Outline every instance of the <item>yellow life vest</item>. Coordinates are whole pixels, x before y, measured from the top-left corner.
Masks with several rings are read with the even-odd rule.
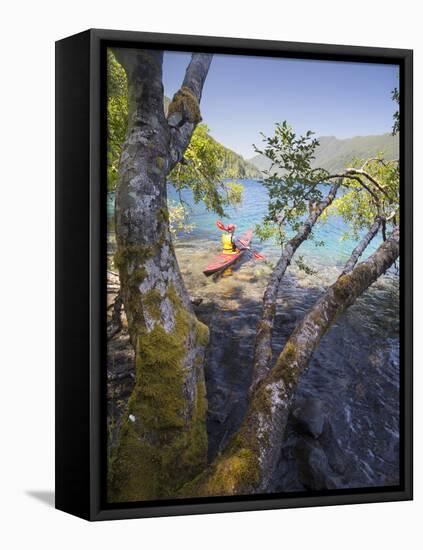
[[[222,233],[221,240],[222,238],[223,254],[236,254],[236,250],[235,252],[233,249],[231,234],[227,233]]]

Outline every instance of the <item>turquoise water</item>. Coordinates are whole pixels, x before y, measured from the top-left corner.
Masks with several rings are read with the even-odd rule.
[[[342,219],[336,216],[331,216],[326,222],[318,222],[313,233],[317,241],[325,241],[325,247],[316,246],[311,239],[303,244],[299,253],[315,264],[324,266],[335,265],[339,266],[346,261],[357,241],[350,239],[344,240],[343,237],[348,229]],[[227,217],[221,219],[225,223],[236,223],[238,235],[248,228],[261,223],[266,213],[268,200],[267,191],[259,182],[252,180],[244,180],[240,182],[244,187],[242,203],[236,207],[227,208]],[[190,191],[184,191],[182,197],[190,206],[191,212],[188,220],[196,226],[190,237],[200,239],[207,239],[219,244],[221,232],[216,228],[215,223],[217,217],[215,213],[208,212],[203,204],[193,204],[192,197]],[[272,258],[280,253],[280,248],[272,241],[261,243],[256,238],[253,244]],[[377,237],[369,247],[365,257],[375,250],[382,240]],[[170,187],[169,192],[169,198],[177,201],[177,194]],[[322,193],[326,195],[330,186],[322,186]],[[179,237],[187,240],[190,236],[181,234]]]
[[[332,216],[326,221],[316,223],[314,233],[316,241],[325,241],[325,247],[316,246],[312,239],[302,244],[300,254],[317,267],[335,266],[340,267],[348,258],[356,243],[355,240],[342,238],[348,229],[341,218],[336,216]],[[221,219],[225,223],[231,222],[237,224],[237,234],[239,235],[247,229],[261,223],[266,213],[268,200],[267,191],[259,182],[252,180],[244,180],[240,181],[244,187],[242,203],[236,207],[226,208],[227,216]],[[178,233],[178,242],[191,242],[196,241],[219,246],[221,235],[215,224],[218,217],[215,213],[208,211],[202,203],[194,204],[191,191],[185,190],[182,194],[182,198],[189,206],[189,223],[195,225],[193,230],[190,234]],[[280,248],[272,240],[262,243],[256,238],[253,242],[254,247],[262,251],[271,259],[276,259],[280,253]],[[371,244],[363,257],[374,251],[381,242],[381,238],[377,237]],[[108,201],[108,212],[111,219],[113,217],[114,201],[113,194],[109,194]],[[170,200],[178,201],[179,197],[173,188],[169,186],[168,192]],[[329,186],[323,186],[322,190],[323,194],[329,190]]]

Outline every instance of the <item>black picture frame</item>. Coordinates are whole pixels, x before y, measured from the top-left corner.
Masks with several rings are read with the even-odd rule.
[[[270,41],[91,29],[56,42],[56,508],[88,520],[100,520],[330,505],[408,500],[412,499],[412,261],[413,71],[413,55],[412,50]],[[197,51],[230,54],[398,64],[400,71],[400,90],[401,252],[400,310],[401,322],[401,438],[401,481],[400,486],[368,489],[327,491],[308,495],[301,494],[211,498],[107,505],[104,498],[105,472],[105,368],[105,276],[105,165],[105,48],[110,45],[158,48],[168,50]]]

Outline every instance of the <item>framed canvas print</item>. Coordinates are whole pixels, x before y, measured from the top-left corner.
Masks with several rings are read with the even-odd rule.
[[[412,499],[412,51],[98,30],[91,30],[56,42],[56,309],[56,507],[62,510],[92,520],[402,500]]]

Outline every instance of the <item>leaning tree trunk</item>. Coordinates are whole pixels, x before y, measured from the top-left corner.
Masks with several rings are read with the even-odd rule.
[[[374,221],[367,234],[363,238],[357,245],[354,249],[349,259],[346,263],[342,272],[343,275],[351,272],[355,266],[358,260],[372,240],[375,237],[384,221],[380,216],[377,216]]]
[[[180,273],[169,229],[167,201],[167,176],[176,163],[182,158],[196,123],[200,120],[199,109],[202,88],[211,60],[209,55],[194,55],[187,70],[183,86],[168,108],[176,125],[166,120],[163,105],[162,65],[164,52],[117,49],[115,55],[126,71],[128,82],[128,129],[120,160],[118,185],[116,197],[116,226],[117,248],[115,262],[119,270],[122,298],[128,322],[129,333],[136,357],[134,390],[129,400],[127,415],[122,424],[118,444],[111,458],[108,500],[112,502],[156,499],[170,497],[177,488],[204,468],[207,456],[207,438],[205,422],[206,404],[203,365],[205,347],[208,342],[208,328],[197,320]]]
[[[341,183],[341,179],[332,186],[328,194],[316,207],[300,228],[296,235],[287,242],[284,248],[280,258],[273,271],[271,277],[264,293],[263,300],[262,315],[258,324],[255,344],[253,366],[253,378],[251,386],[251,391],[253,391],[258,382],[266,375],[271,365],[272,357],[272,351],[271,347],[274,321],[276,313],[276,304],[279,287],[282,279],[296,251],[300,246],[309,236],[315,224],[323,212],[334,200]]]
[[[229,442],[225,450],[205,472],[183,489],[184,494],[201,496],[246,494],[266,492],[278,460],[292,402],[298,382],[308,366],[312,356],[322,337],[332,325],[336,318],[355,302],[357,298],[389,268],[399,256],[399,231],[397,227],[390,238],[385,242],[366,260],[361,263],[348,274],[342,274],[309,311],[298,325],[286,343],[274,366],[255,388],[242,426]]]

